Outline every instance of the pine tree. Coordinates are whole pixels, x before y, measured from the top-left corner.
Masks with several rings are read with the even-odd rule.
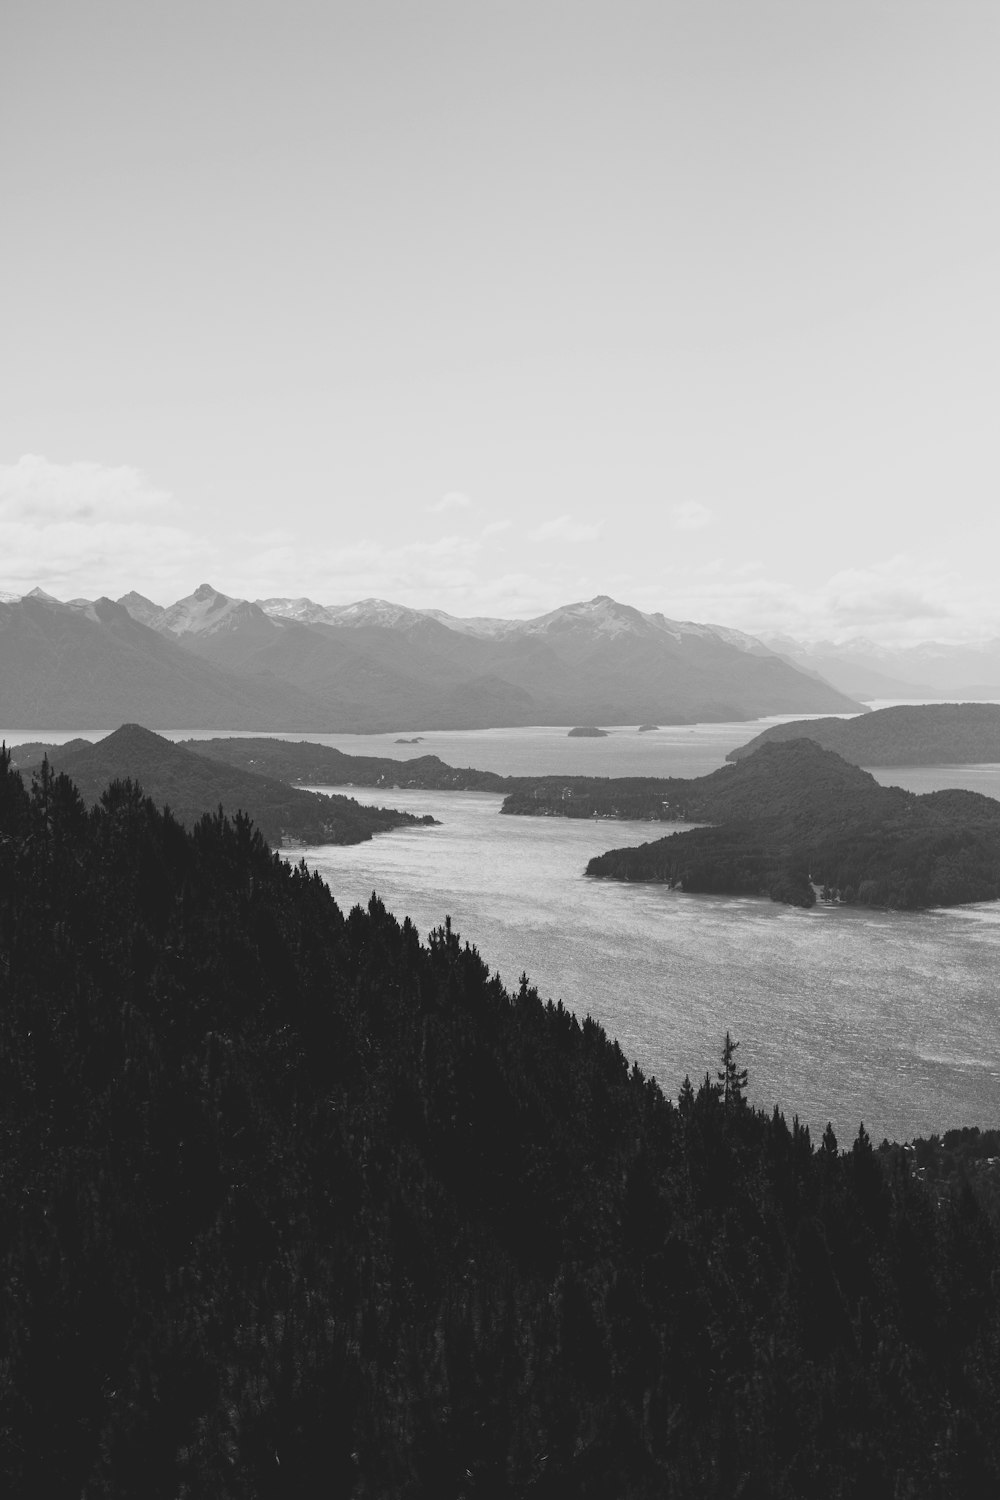
[[[721,1097],[725,1108],[737,1108],[746,1105],[743,1092],[747,1085],[748,1073],[746,1069],[740,1069],[737,1064],[735,1055],[740,1043],[732,1039],[731,1035],[727,1029],[722,1057],[723,1067],[717,1074]]]

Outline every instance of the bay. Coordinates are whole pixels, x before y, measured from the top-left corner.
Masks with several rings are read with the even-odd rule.
[[[588,858],[612,846],[634,845],[674,830],[676,825],[500,816],[498,795],[339,788],[365,802],[387,803],[440,818],[440,828],[402,830],[363,845],[296,850],[325,877],[342,909],[365,904],[374,891],[400,919],[408,914],[424,935],[450,915],[453,925],[510,988],[524,971],[545,998],[560,999],[581,1017],[589,1013],[673,1096],[686,1073],[695,1081],[715,1069],[726,1029],[739,1039],[753,1103],[799,1115],[816,1132],[831,1120],[842,1143],[852,1140],[862,1120],[873,1139],[902,1139],[967,1124],[1000,1122],[1000,1008],[997,1004],[1000,904],[990,903],[943,911],[900,913],[826,907],[803,911],[758,899],[690,896],[655,885],[596,881],[583,875]]]
[[[580,1016],[590,1013],[673,1096],[686,1073],[695,1081],[715,1067],[727,1027],[740,1041],[753,1103],[799,1115],[817,1134],[830,1119],[843,1145],[852,1140],[862,1120],[873,1138],[906,1139],[967,1124],[1000,1125],[1000,902],[916,914],[818,907],[807,913],[761,900],[684,895],[659,886],[588,880],[583,874],[588,858],[611,847],[644,842],[672,830],[666,824],[500,817],[500,798],[492,794],[420,792],[350,787],[333,788],[367,801],[435,815],[441,827],[399,830],[355,847],[326,846],[293,851],[321,873],[345,910],[377,893],[400,920],[408,914],[424,935],[446,917],[510,988],[524,970],[545,998],[560,999]],[[619,726],[605,739],[568,738],[566,727],[423,733],[416,744],[398,744],[410,735],[284,734],[281,738],[314,740],[353,753],[408,759],[430,753],[454,765],[514,774],[702,775],[724,764],[727,752],[755,736],[768,721],[668,727],[639,734],[635,727]],[[919,792],[956,785],[1000,797],[1000,765],[877,769],[877,780]],[[5,740],[99,738],[103,731],[73,729],[60,732],[7,731]],[[208,737],[221,731],[160,730],[173,740]]]

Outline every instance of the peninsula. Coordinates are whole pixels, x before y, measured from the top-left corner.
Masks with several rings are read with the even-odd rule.
[[[879,784],[868,773],[805,738],[781,744],[768,744],[734,765],[684,783],[673,793],[672,808],[685,819],[716,825],[686,830],[634,848],[614,849],[589,861],[587,875],[631,881],[656,881],[690,892],[762,895],[803,907],[814,905],[818,896],[843,903],[910,909],[992,900],[1000,898],[1000,802],[973,792],[951,790],[919,795]]]

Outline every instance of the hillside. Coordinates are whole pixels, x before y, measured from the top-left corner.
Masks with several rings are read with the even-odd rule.
[[[391,809],[366,807],[347,797],[322,795],[290,788],[284,781],[215,763],[140,726],[129,723],[95,744],[43,747],[54,772],[69,775],[89,805],[95,804],[112,780],[132,779],[159,805],[166,805],[183,825],[193,826],[202,816],[222,808],[232,815],[241,810],[249,816],[269,843],[352,844],[397,827],[431,823],[435,821]]]
[[[218,738],[184,741],[184,746],[191,752],[222,764],[273,777],[289,783],[304,782],[332,785],[376,786],[441,790],[471,790],[504,791],[511,780],[492,772],[451,767],[434,755],[422,755],[406,759],[387,757],[355,756],[315,742],[243,736],[236,738]]]
[[[956,790],[918,796],[894,787],[882,787],[869,775],[807,739],[767,744],[735,765],[686,783],[687,790],[675,793],[677,810],[686,817],[718,826],[690,830],[632,848],[612,850],[588,862],[587,873],[596,877],[663,882],[690,892],[762,895],[805,907],[815,903],[815,886],[823,887],[827,900],[909,909],[998,899],[1000,895],[1000,803],[978,794]]]
[[[214,816],[189,833],[132,789],[117,785],[89,813],[65,777],[28,792],[0,755],[0,1126],[5,1144],[0,1194],[4,1362],[0,1379],[0,1479],[9,1495],[121,1497],[469,1497],[712,1500],[734,1494],[837,1500],[860,1494],[988,1495],[1000,1485],[1000,1326],[994,1132],[951,1131],[910,1151],[873,1148],[863,1128],[845,1152],[828,1129],[818,1150],[798,1121],[748,1107],[741,1058],[727,1035],[718,1072],[670,1102],[595,1024],[542,1001],[526,981],[511,995],[445,924],[425,944],[376,900],[345,917],[317,876],[274,855],[246,821]]]
[[[975,764],[1000,762],[1000,705],[991,703],[949,703],[945,704],[902,705],[875,710],[854,719],[825,718],[772,725],[747,743],[730,752],[725,759],[734,762],[753,754],[761,745],[805,737],[854,764],[873,767]]]

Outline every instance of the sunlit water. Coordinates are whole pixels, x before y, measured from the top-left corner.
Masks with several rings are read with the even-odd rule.
[[[900,914],[817,907],[808,913],[762,900],[682,895],[658,885],[589,880],[582,873],[589,857],[613,846],[632,845],[674,830],[670,825],[499,816],[500,797],[477,793],[393,792],[392,804],[441,819],[440,828],[403,830],[358,846],[305,849],[305,859],[323,874],[344,910],[377,893],[400,918],[408,913],[424,934],[450,914],[454,925],[510,987],[525,970],[544,997],[560,998],[579,1014],[591,1013],[672,1094],[688,1072],[695,1081],[714,1066],[727,1027],[739,1039],[755,1102],[797,1114],[817,1129],[832,1119],[837,1134],[852,1139],[862,1119],[872,1136],[901,1139],[961,1124],[996,1124],[1000,1118],[1000,1007],[997,1003],[1000,909],[992,903],[945,912]],[[385,792],[344,788],[363,801],[388,802]]]
[[[654,885],[588,880],[582,873],[591,855],[668,833],[670,825],[500,817],[500,798],[492,794],[419,792],[347,787],[350,796],[438,817],[441,827],[399,830],[358,846],[295,850],[324,875],[344,910],[377,892],[399,919],[409,914],[424,935],[447,916],[510,987],[524,970],[540,992],[594,1017],[673,1095],[687,1072],[695,1081],[715,1065],[726,1028],[739,1038],[754,1102],[798,1115],[817,1130],[830,1119],[843,1142],[851,1140],[861,1119],[874,1138],[906,1138],[962,1124],[1000,1124],[1000,903],[914,914],[824,908],[805,912],[759,900],[685,895]],[[419,745],[397,745],[397,736],[308,735],[350,753],[410,758],[433,752],[448,763],[511,774],[700,775],[722,765],[727,752],[760,732],[761,722],[670,727],[640,735],[633,726],[601,739],[568,739],[565,727],[423,734]],[[878,780],[920,792],[961,785],[1000,798],[1000,765],[877,770]],[[29,739],[99,738],[101,731],[6,732],[8,745]],[[177,730],[170,739],[208,736]]]

